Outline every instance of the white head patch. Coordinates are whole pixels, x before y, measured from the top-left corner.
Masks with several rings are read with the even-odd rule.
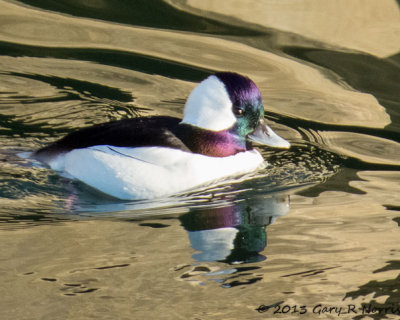
[[[232,103],[226,90],[225,86],[216,76],[212,75],[200,83],[191,93],[186,101],[182,123],[193,125],[205,129],[215,131],[219,131],[227,129],[233,126],[236,122],[236,118],[232,111]]]

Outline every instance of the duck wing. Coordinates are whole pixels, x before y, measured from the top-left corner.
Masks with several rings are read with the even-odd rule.
[[[188,148],[176,135],[180,119],[172,117],[160,116],[155,116],[151,117],[146,117],[127,119],[105,123],[82,129],[71,133],[59,140],[37,151],[33,156],[42,161],[56,156],[76,149],[88,148],[94,146],[104,145],[120,147],[145,147],[156,146],[172,148],[190,152]]]

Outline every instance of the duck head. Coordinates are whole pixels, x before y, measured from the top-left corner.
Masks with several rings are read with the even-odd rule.
[[[185,106],[182,123],[217,133],[222,137],[229,138],[237,143],[250,141],[269,146],[279,148],[290,148],[290,143],[276,134],[265,122],[264,117],[264,107],[260,91],[254,82],[248,78],[232,72],[220,72],[210,76],[199,84],[190,94]]]

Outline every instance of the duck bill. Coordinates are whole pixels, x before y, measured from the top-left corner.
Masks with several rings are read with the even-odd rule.
[[[279,148],[283,148],[287,149],[290,147],[290,143],[276,134],[265,122],[264,119],[260,119],[253,133],[247,136],[249,140],[254,142],[272,147]]]

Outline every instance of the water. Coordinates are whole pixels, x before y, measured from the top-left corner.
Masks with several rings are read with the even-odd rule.
[[[338,1],[334,4],[316,1],[294,3],[247,1],[148,1],[71,0],[67,1],[12,1],[0,0],[0,201],[1,319],[258,319],[262,318],[397,319],[400,312],[400,252],[398,248],[400,216],[400,82],[399,7],[395,1]],[[264,99],[267,120],[277,133],[292,142],[292,149],[285,151],[259,149],[271,165],[262,171],[235,181],[156,201],[125,202],[105,197],[81,183],[70,180],[17,155],[35,150],[76,129],[111,120],[154,114],[181,116],[185,99],[192,88],[207,75],[220,70],[235,71],[249,76],[258,84]]]

